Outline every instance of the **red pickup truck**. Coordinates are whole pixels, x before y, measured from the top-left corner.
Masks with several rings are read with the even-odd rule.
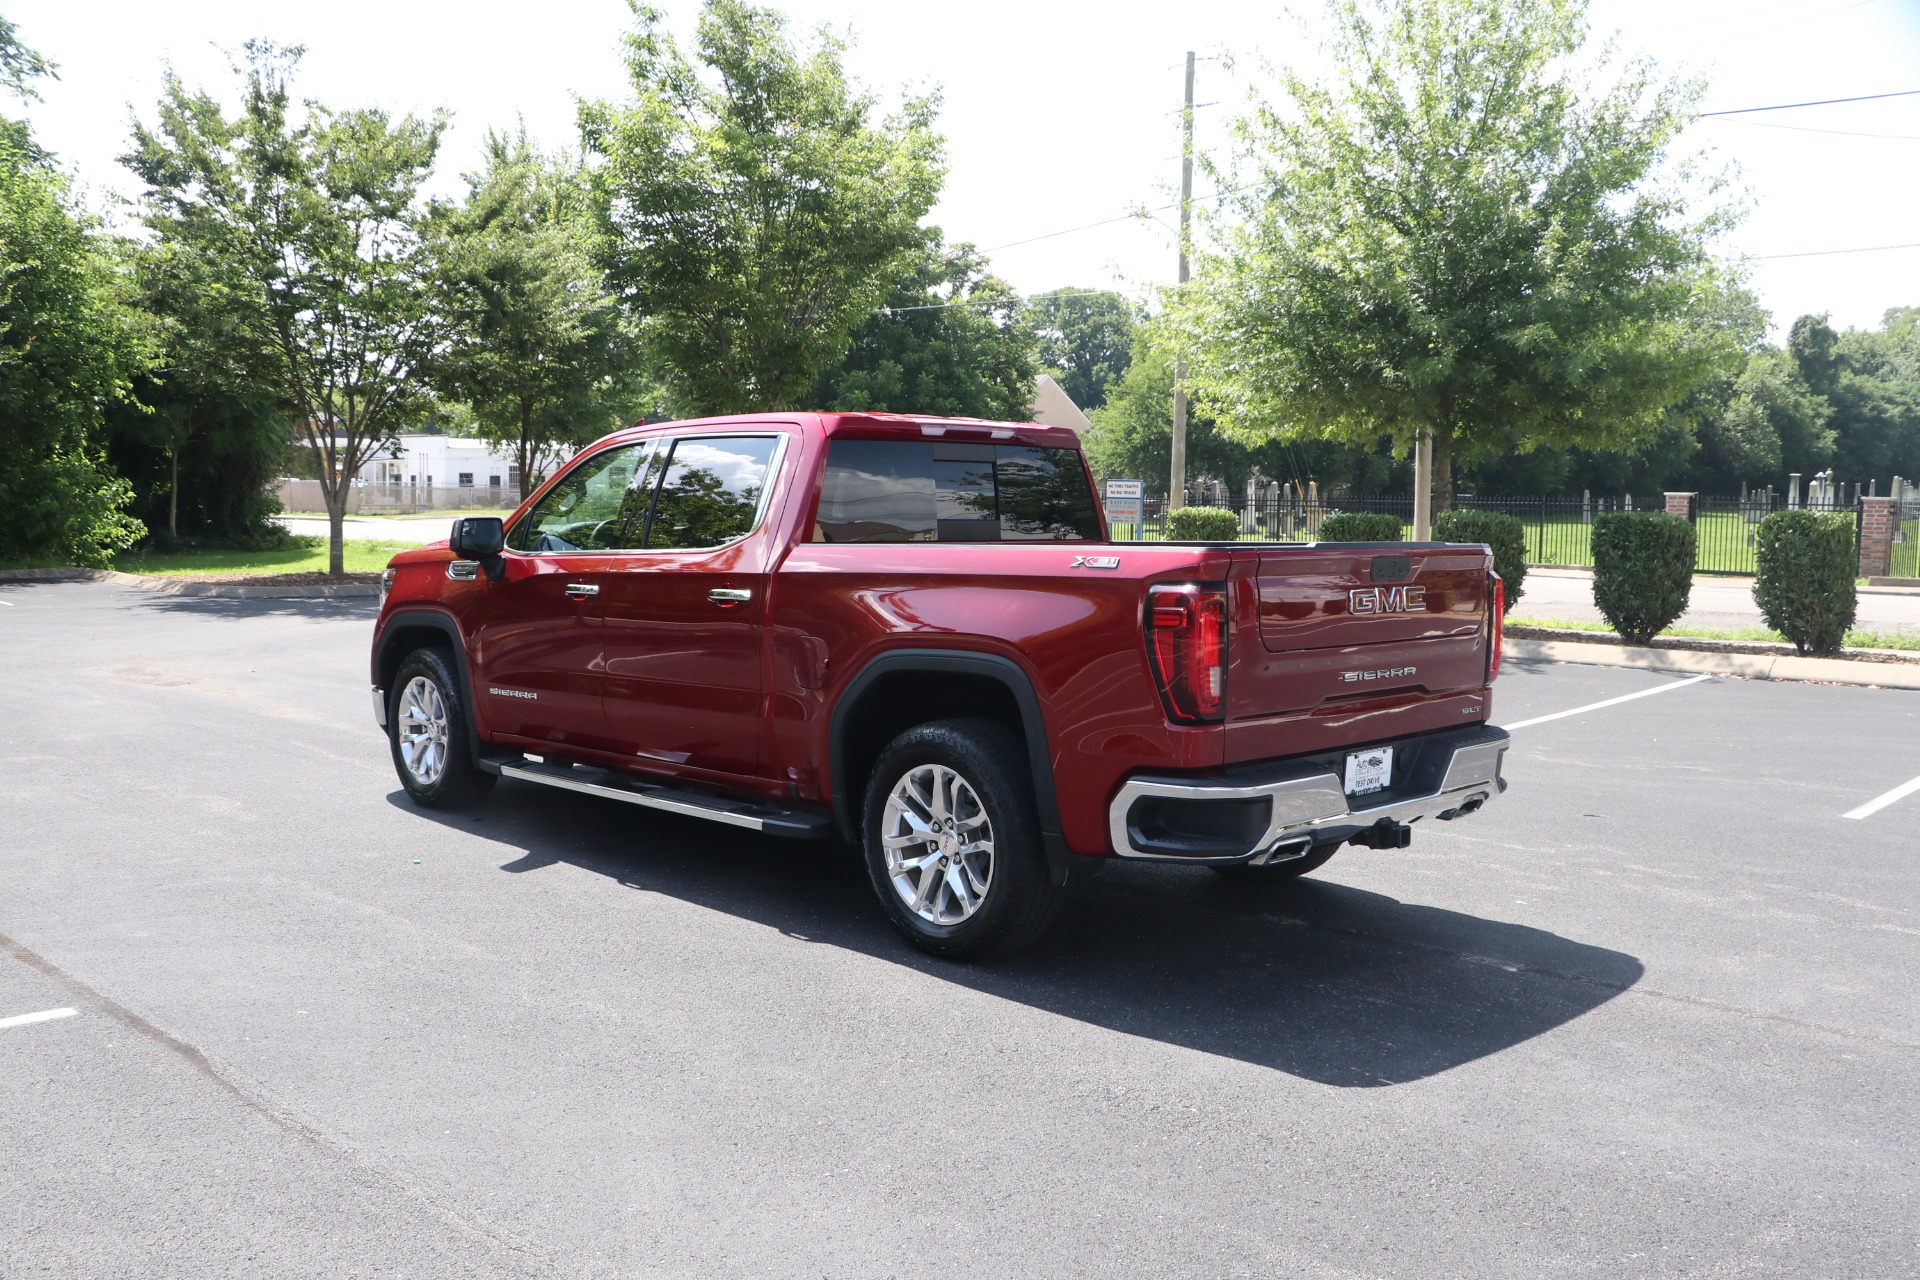
[[[1069,881],[1098,858],[1146,859],[1284,877],[1317,869],[1343,844],[1404,848],[1416,821],[1468,815],[1501,792],[1506,733],[1488,723],[1500,652],[1502,586],[1482,545],[1112,542],[1074,434],[1037,425],[863,414],[776,413],[635,427],[590,445],[507,518],[457,519],[450,540],[393,557],[372,646],[373,705],[404,789],[423,806],[471,803],[502,776],[788,837],[837,837],[860,848],[885,912],[914,945],[953,958],[1007,951],[1035,939],[1053,919]]]

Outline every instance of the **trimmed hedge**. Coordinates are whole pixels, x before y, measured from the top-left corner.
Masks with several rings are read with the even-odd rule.
[[[1399,517],[1391,514],[1335,512],[1325,517],[1320,525],[1316,540],[1326,542],[1395,542],[1404,540],[1404,527]]]
[[[1165,535],[1168,540],[1183,541],[1237,541],[1241,531],[1240,517],[1235,512],[1220,508],[1197,506],[1187,506],[1167,513]]]
[[[1839,652],[1857,611],[1856,575],[1858,571],[1855,516],[1792,510],[1772,513],[1760,524],[1756,539],[1757,576],[1753,596],[1767,624],[1787,637],[1801,654],[1829,654]]]
[[[1504,581],[1506,611],[1510,610],[1525,592],[1523,586],[1527,571],[1527,549],[1525,524],[1518,518],[1504,513],[1468,510],[1449,510],[1433,520],[1433,537],[1442,542],[1487,544],[1493,552],[1495,570]]]
[[[1695,560],[1696,532],[1690,521],[1668,513],[1612,513],[1595,516],[1591,528],[1594,602],[1612,627],[1627,640],[1643,644],[1670,625],[1687,609]]]

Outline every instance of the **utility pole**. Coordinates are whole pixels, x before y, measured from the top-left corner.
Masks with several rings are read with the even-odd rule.
[[[1178,245],[1178,282],[1182,287],[1188,282],[1190,273],[1189,259],[1193,156],[1195,51],[1186,53],[1184,105],[1182,120],[1182,158]],[[1173,510],[1183,506],[1186,474],[1187,395],[1185,384],[1186,362],[1182,349],[1176,352],[1170,487],[1168,509]]]
[[[1415,451],[1415,466],[1412,540],[1416,542],[1431,541],[1432,477],[1432,438],[1424,428],[1419,431]]]

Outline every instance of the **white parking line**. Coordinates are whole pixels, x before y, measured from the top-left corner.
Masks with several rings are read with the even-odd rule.
[[[4,1018],[0,1018],[0,1030],[23,1026],[70,1017],[77,1016],[78,1010],[71,1008],[59,1008],[50,1010]]]
[[[1712,674],[1700,674],[1664,685],[1574,708],[1569,710],[1500,726],[1510,731],[1581,714],[1669,691],[1715,678]]]
[[[1841,816],[1846,819],[1861,820],[1890,805],[1908,796],[1920,791],[1920,777],[1907,781]]]

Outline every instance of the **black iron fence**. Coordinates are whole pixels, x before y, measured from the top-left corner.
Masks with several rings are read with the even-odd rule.
[[[1591,567],[1591,529],[1594,516],[1617,511],[1664,511],[1663,494],[1606,496],[1458,497],[1455,508],[1502,512],[1520,520],[1526,530],[1529,563],[1538,566]],[[1273,486],[1249,497],[1202,489],[1190,502],[1233,510],[1241,517],[1241,540],[1293,542],[1315,541],[1324,518],[1337,512],[1368,512],[1395,515],[1409,531],[1413,517],[1411,497],[1302,497]],[[1693,512],[1697,535],[1696,571],[1703,573],[1750,574],[1756,572],[1755,535],[1761,519],[1786,505],[1785,495],[1760,493],[1744,497],[1699,496]],[[1114,536],[1121,540],[1162,540],[1165,536],[1165,496],[1146,497],[1141,525],[1113,525]],[[1895,561],[1916,559],[1915,542],[1895,545]],[[1854,505],[1833,503],[1821,509],[1855,511]],[[1920,541],[1920,520],[1914,523],[1915,541]]]

